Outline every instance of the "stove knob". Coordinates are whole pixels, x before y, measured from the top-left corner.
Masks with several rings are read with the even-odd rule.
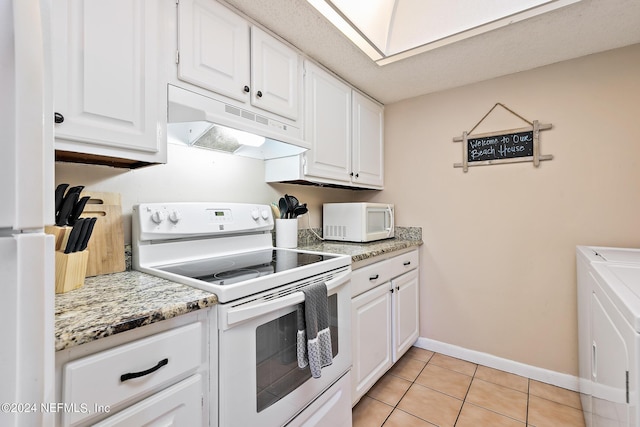
[[[261,212],[261,216],[264,220],[268,220],[269,216],[269,211],[265,209],[264,208]]]
[[[165,220],[165,216],[164,212],[160,211],[161,210],[157,210],[151,214],[151,220],[156,224],[160,224]]]
[[[176,210],[173,210],[169,216],[169,220],[174,224],[177,224],[182,218],[182,216],[180,212]]]
[[[258,209],[253,209],[251,212],[251,216],[256,222],[260,217],[260,213]]]

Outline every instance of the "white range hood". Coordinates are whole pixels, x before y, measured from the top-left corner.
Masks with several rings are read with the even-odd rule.
[[[272,159],[300,154],[310,148],[310,144],[302,139],[302,129],[265,116],[250,110],[238,107],[229,103],[172,85],[168,85],[168,122],[167,131],[169,139],[177,140],[186,144],[228,152],[243,156],[261,159]],[[241,131],[252,135],[248,139],[231,130]],[[255,136],[264,137],[255,143]]]

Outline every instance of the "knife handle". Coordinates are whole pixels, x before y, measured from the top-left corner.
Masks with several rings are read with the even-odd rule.
[[[86,234],[81,242],[80,251],[84,251],[87,247],[94,228],[97,218],[93,217],[88,219],[88,224]]]

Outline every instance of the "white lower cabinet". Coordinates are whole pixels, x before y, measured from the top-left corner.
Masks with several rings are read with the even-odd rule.
[[[353,360],[352,373],[352,401],[356,403],[365,392],[376,382],[378,378],[392,366],[391,327],[392,321],[390,283],[388,282],[352,299],[352,356]]]
[[[217,393],[210,393],[210,380],[214,383],[211,388],[217,388],[216,372],[211,370],[208,344],[217,340],[208,335],[211,327],[207,309],[199,313],[181,316],[58,352],[56,356],[57,401],[64,405],[56,425],[73,426],[98,425],[103,426],[200,426],[209,425],[209,417],[215,417],[210,425],[217,425],[217,411],[209,408],[217,408],[217,402],[209,402],[210,398],[217,400]]]
[[[352,353],[353,360],[352,375],[352,404],[355,405],[360,399],[375,383],[415,342],[419,334],[419,258],[417,249],[401,255],[354,270],[352,280]]]
[[[123,411],[95,425],[99,427],[151,426],[164,427],[199,426],[203,425],[202,398],[203,379],[201,375],[193,375],[187,379],[134,405]]]

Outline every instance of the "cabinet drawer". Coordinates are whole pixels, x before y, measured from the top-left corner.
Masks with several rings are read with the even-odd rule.
[[[201,402],[202,396],[203,381],[201,375],[195,375],[158,393],[118,413],[95,425],[95,427],[155,426],[171,427],[190,426],[202,426],[202,406]]]
[[[62,398],[64,403],[76,405],[87,410],[64,412],[62,418],[62,425],[70,426],[96,415],[96,408],[108,407],[113,411],[117,406],[169,383],[177,378],[196,371],[203,362],[202,341],[202,324],[198,322],[149,337],[67,363],[63,368]]]
[[[367,266],[353,271],[352,276],[352,298],[365,292],[398,276],[416,268],[419,266],[419,259],[418,250],[411,251]]]

